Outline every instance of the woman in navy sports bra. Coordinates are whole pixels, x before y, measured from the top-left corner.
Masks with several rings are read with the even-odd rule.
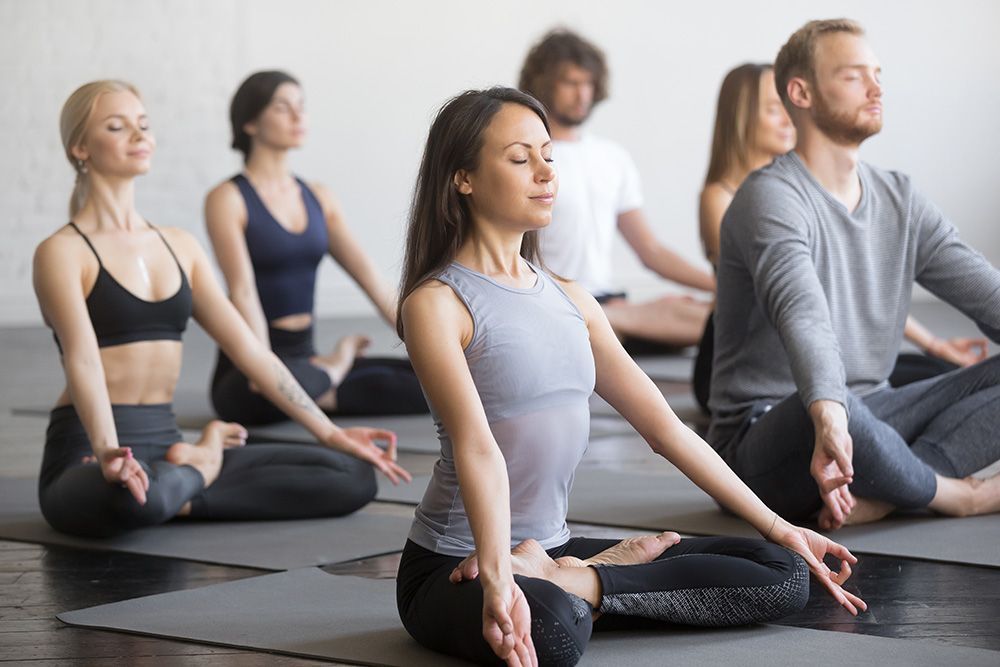
[[[206,225],[219,263],[229,287],[230,299],[259,340],[270,346],[316,403],[329,413],[343,415],[423,414],[428,408],[408,360],[359,356],[369,341],[361,335],[342,338],[328,355],[317,354],[314,346],[313,311],[317,265],[327,253],[356,281],[391,327],[395,325],[395,297],[345,223],[342,213],[330,190],[317,183],[310,184],[292,175],[286,163],[288,151],[303,144],[306,129],[302,90],[295,79],[282,71],[264,71],[253,74],[240,85],[231,102],[232,146],[244,155],[245,171],[215,187],[206,199]],[[221,351],[210,391],[218,416],[248,424],[272,423],[286,418]]]
[[[366,428],[340,429],[329,421],[282,364],[252,333],[217,285],[209,259],[191,235],[179,229],[157,229],[136,212],[133,180],[148,171],[155,144],[137,89],[121,81],[95,81],[75,90],[62,109],[60,128],[67,157],[77,174],[70,206],[71,222],[41,243],[34,256],[33,280],[41,310],[59,345],[67,384],[50,416],[39,486],[40,506],[45,519],[58,531],[88,536],[106,536],[184,516],[205,519],[273,519],[335,516],[353,512],[373,499],[376,488],[373,465],[395,482],[410,477],[395,461],[395,436],[389,431]],[[183,442],[170,406],[181,366],[181,335],[191,314],[274,403],[309,430],[326,447],[284,445],[243,447],[247,432],[238,423],[211,422],[194,445]],[[389,441],[385,451],[375,442]]]

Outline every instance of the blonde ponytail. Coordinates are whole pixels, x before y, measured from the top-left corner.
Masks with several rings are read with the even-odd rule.
[[[66,157],[76,173],[76,178],[69,204],[69,214],[72,219],[85,204],[89,191],[89,178],[87,164],[73,155],[73,149],[83,142],[87,125],[98,98],[105,93],[122,92],[131,92],[137,97],[141,97],[137,88],[131,84],[120,80],[99,80],[85,84],[74,91],[65,102],[60,115],[60,133]]]

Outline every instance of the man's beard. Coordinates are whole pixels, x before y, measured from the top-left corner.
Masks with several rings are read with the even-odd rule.
[[[557,124],[564,127],[576,127],[585,123],[588,118],[593,107],[591,107],[581,116],[573,116],[563,113],[551,108],[549,110],[549,117]]]
[[[817,91],[812,117],[815,124],[823,133],[836,143],[843,145],[859,145],[866,139],[878,133],[882,128],[882,120],[881,115],[867,122],[859,121],[860,110],[853,113],[846,111],[842,112],[834,111]]]

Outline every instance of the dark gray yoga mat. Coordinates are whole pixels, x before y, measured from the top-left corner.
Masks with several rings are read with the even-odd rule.
[[[313,567],[178,592],[163,594],[59,614],[57,618],[70,625],[114,630],[361,664],[426,666],[467,664],[421,648],[402,629],[395,606],[395,581],[331,575]],[[626,664],[637,666],[732,664],[753,667],[775,667],[807,665],[869,665],[892,666],[935,665],[996,666],[1000,653],[976,649],[941,646],[937,644],[777,626],[756,626],[723,630],[669,628],[637,632],[595,633],[580,664],[587,666]]]
[[[670,530],[697,535],[759,536],[747,523],[721,511],[711,498],[685,477],[678,475],[639,474],[580,468],[577,472],[570,498],[568,517],[570,521],[655,530]],[[897,515],[869,525],[849,526],[830,534],[831,538],[858,553],[868,553],[1000,567],[1000,513],[959,519],[924,515]]]
[[[272,570],[282,570],[347,561],[402,550],[412,519],[379,513],[374,509],[364,509],[347,517],[323,519],[247,522],[195,522],[177,521],[154,527],[141,529],[110,539],[91,539],[62,534],[50,528],[39,512],[36,494],[36,480],[6,479],[0,481],[0,538],[89,549],[118,551]]]

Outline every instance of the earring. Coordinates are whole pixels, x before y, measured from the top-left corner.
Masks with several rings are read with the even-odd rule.
[[[86,164],[84,160],[78,159],[77,161],[78,171],[82,174],[86,174],[88,171]]]

